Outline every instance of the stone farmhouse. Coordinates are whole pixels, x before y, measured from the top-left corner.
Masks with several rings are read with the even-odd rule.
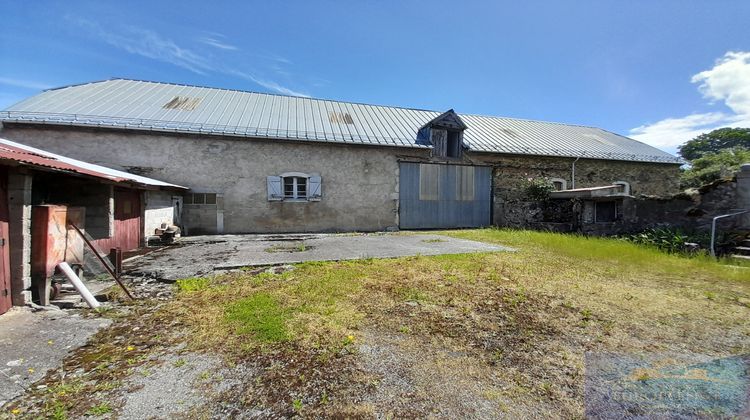
[[[515,203],[530,179],[543,179],[559,191],[608,186],[616,192],[602,199],[595,219],[610,224],[618,219],[616,196],[668,196],[677,192],[680,159],[638,141],[598,128],[527,120],[412,109],[123,79],[113,79],[47,90],[0,112],[1,136],[16,142],[107,167],[190,188],[177,203],[184,234],[372,231],[406,229],[471,227],[514,224]]]

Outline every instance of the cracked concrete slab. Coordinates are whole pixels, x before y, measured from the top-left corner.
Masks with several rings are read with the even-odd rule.
[[[166,248],[128,261],[125,268],[127,274],[156,278],[165,281],[174,281],[181,278],[208,275],[218,270],[228,270],[242,267],[287,264],[309,261],[327,261],[401,257],[405,256],[455,254],[482,252],[512,251],[511,248],[433,234],[378,233],[374,234],[225,235],[218,235],[183,238],[178,245]]]
[[[61,310],[54,310],[34,312],[27,308],[14,308],[0,317],[0,380],[0,406],[21,394],[31,385],[42,378],[48,370],[59,367],[68,353],[81,346],[95,333],[111,324],[111,320],[103,318],[85,318],[79,314]]]

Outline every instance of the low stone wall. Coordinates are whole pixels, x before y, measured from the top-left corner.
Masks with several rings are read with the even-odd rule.
[[[471,159],[476,163],[489,164],[493,166],[494,224],[501,226],[530,227],[535,223],[541,222],[538,213],[542,211],[525,197],[524,187],[529,179],[564,179],[566,188],[583,188],[609,185],[620,180],[630,184],[631,194],[667,197],[679,192],[679,166],[674,164],[616,161],[607,160],[533,156],[472,154]],[[575,162],[575,179],[573,179],[573,166]]]
[[[614,222],[596,222],[593,218],[594,201],[590,199],[558,199],[539,202],[518,200],[504,213],[508,226],[567,232],[577,232],[594,235],[609,235],[638,232],[649,228],[664,227],[678,228],[688,232],[710,232],[713,217],[743,210],[740,187],[750,178],[734,177],[736,178],[718,181],[691,192],[677,194],[670,197],[658,197],[648,196],[613,198],[618,202],[621,218]],[[722,219],[717,226],[722,230],[750,230],[750,224],[742,217]]]
[[[683,193],[667,199],[650,197],[645,197],[635,200],[635,212],[632,216],[632,222],[641,229],[658,226],[668,226],[677,227],[687,231],[702,232],[710,231],[713,217],[739,211],[737,188],[737,178],[729,180],[721,180],[705,186],[689,194]],[[750,229],[750,226],[743,226],[741,217],[725,219],[720,222],[721,227],[727,229]]]

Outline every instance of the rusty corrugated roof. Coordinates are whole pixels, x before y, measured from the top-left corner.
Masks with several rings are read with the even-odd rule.
[[[117,183],[125,183],[137,185],[188,189],[184,187],[120,171],[58,155],[5,139],[0,138],[0,161],[4,160],[18,163],[47,168],[58,171],[69,172],[81,175],[93,177]]]
[[[430,146],[417,142],[418,129],[442,113],[433,111],[211,88],[121,79],[114,79],[49,90],[21,102],[0,113],[0,121],[21,123],[66,125],[166,132],[209,134],[228,136],[421,148]],[[466,126],[464,141],[469,150],[491,153],[576,157],[616,160],[670,163],[682,163],[681,159],[646,144],[599,128],[511,118],[458,114]]]

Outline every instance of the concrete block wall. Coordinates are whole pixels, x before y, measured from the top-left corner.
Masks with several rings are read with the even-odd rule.
[[[174,210],[172,202],[172,196],[179,194],[168,191],[144,191],[144,237],[147,238],[154,235],[155,229],[160,228],[163,223],[170,225],[174,224]]]
[[[32,186],[33,178],[30,173],[24,173],[18,170],[11,170],[8,175],[9,227],[10,265],[12,300],[13,304],[21,306],[31,302],[31,264],[31,220]]]

